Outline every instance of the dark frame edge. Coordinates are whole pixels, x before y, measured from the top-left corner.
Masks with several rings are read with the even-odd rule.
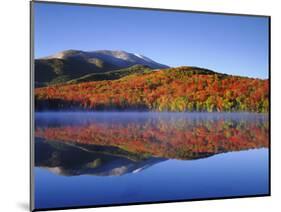
[[[243,16],[254,17],[267,18],[271,16],[269,15],[265,15],[249,14],[237,13],[217,12],[194,10],[190,10],[172,9],[168,9],[155,7],[144,7],[136,6],[138,7],[133,6],[113,5],[98,4],[92,3],[78,3],[61,1],[57,1],[39,0],[30,0],[35,3],[53,4],[57,4],[75,6],[81,6],[98,7],[111,8],[130,9],[137,9],[148,10],[161,11],[180,12],[187,12],[191,13],[208,14],[219,15],[238,16]]]
[[[123,203],[111,204],[91,205],[80,206],[66,207],[43,208],[36,208],[32,211],[47,211],[60,210],[79,209],[98,208],[107,207],[111,207],[128,206],[147,205],[157,204],[176,203],[180,203],[195,202],[204,201],[209,200],[207,201],[224,200],[238,199],[249,198],[268,197],[272,196],[268,193],[266,194],[262,194],[243,196],[239,196],[219,197],[208,198],[190,199],[173,200],[161,201],[142,202],[130,203]]]
[[[30,175],[30,179],[29,202],[29,210],[31,211],[35,211],[35,201],[34,203],[35,198],[34,191],[35,191],[34,186],[34,175],[33,173],[34,161],[34,112],[33,89],[34,91],[34,1],[31,0],[29,3],[29,23],[30,21],[29,31],[30,35],[29,36],[29,43],[30,47],[29,51],[30,57],[29,65],[30,67],[30,84],[29,82],[30,95],[29,99],[30,109],[30,139],[29,147],[30,147],[29,151],[30,151],[29,157],[30,161],[30,165],[29,169]]]
[[[268,187],[269,191],[269,196],[271,196],[271,16],[268,16],[268,71],[269,89],[269,110],[268,114],[269,126],[269,145],[268,168],[269,171],[268,176],[269,183]]]

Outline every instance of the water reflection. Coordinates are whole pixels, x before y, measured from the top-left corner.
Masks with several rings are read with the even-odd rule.
[[[41,167],[46,167],[51,171],[61,175],[74,175],[91,174],[100,176],[121,175],[128,173],[133,173],[141,171],[157,163],[170,159],[190,160],[207,157],[212,155],[226,152],[237,151],[268,147],[268,120],[266,115],[243,113],[113,113],[36,113],[35,134],[36,138],[35,147],[35,165]]]
[[[153,157],[144,159],[137,155],[131,154],[115,147],[88,145],[83,145],[58,142],[50,142],[38,139],[35,145],[35,165],[38,166],[48,168],[49,171],[60,175],[71,176],[84,174],[88,174],[100,176],[119,176],[128,173],[136,173],[145,169],[156,163],[167,160],[160,158],[153,158]]]

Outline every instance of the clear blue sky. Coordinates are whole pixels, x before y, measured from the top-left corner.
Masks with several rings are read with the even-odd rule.
[[[144,10],[139,10],[108,8],[73,5],[35,3],[35,58],[47,56],[63,50],[72,49],[89,51],[105,49],[112,50],[122,50],[133,53],[138,53],[146,56],[158,62],[171,66],[180,66],[184,65],[208,68],[216,71],[230,74],[262,78],[268,78],[268,19],[263,17],[236,16],[190,13],[171,12]]]

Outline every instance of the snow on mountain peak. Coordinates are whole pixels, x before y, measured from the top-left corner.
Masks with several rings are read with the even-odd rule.
[[[74,58],[88,60],[93,58],[97,58],[99,59],[118,66],[121,67],[128,67],[136,64],[140,64],[149,66],[152,68],[167,68],[168,66],[161,64],[158,63],[149,58],[137,53],[130,53],[125,51],[119,50],[103,50],[91,51],[71,50],[66,50],[47,57],[41,58],[44,59],[51,59],[55,58],[60,59],[76,59]]]
[[[133,55],[137,56],[137,57],[149,62],[155,62],[150,59],[142,55],[135,53]]]

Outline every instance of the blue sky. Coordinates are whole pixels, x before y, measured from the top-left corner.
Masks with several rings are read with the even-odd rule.
[[[261,78],[268,78],[268,19],[264,17],[232,16],[196,13],[188,13],[142,10],[122,9],[59,4],[35,3],[35,45],[35,58],[47,56],[63,50],[72,49],[89,51],[106,49],[111,50],[123,50],[128,52],[142,54],[158,62],[171,66],[180,66],[184,65],[208,68],[219,72],[237,75]]]

